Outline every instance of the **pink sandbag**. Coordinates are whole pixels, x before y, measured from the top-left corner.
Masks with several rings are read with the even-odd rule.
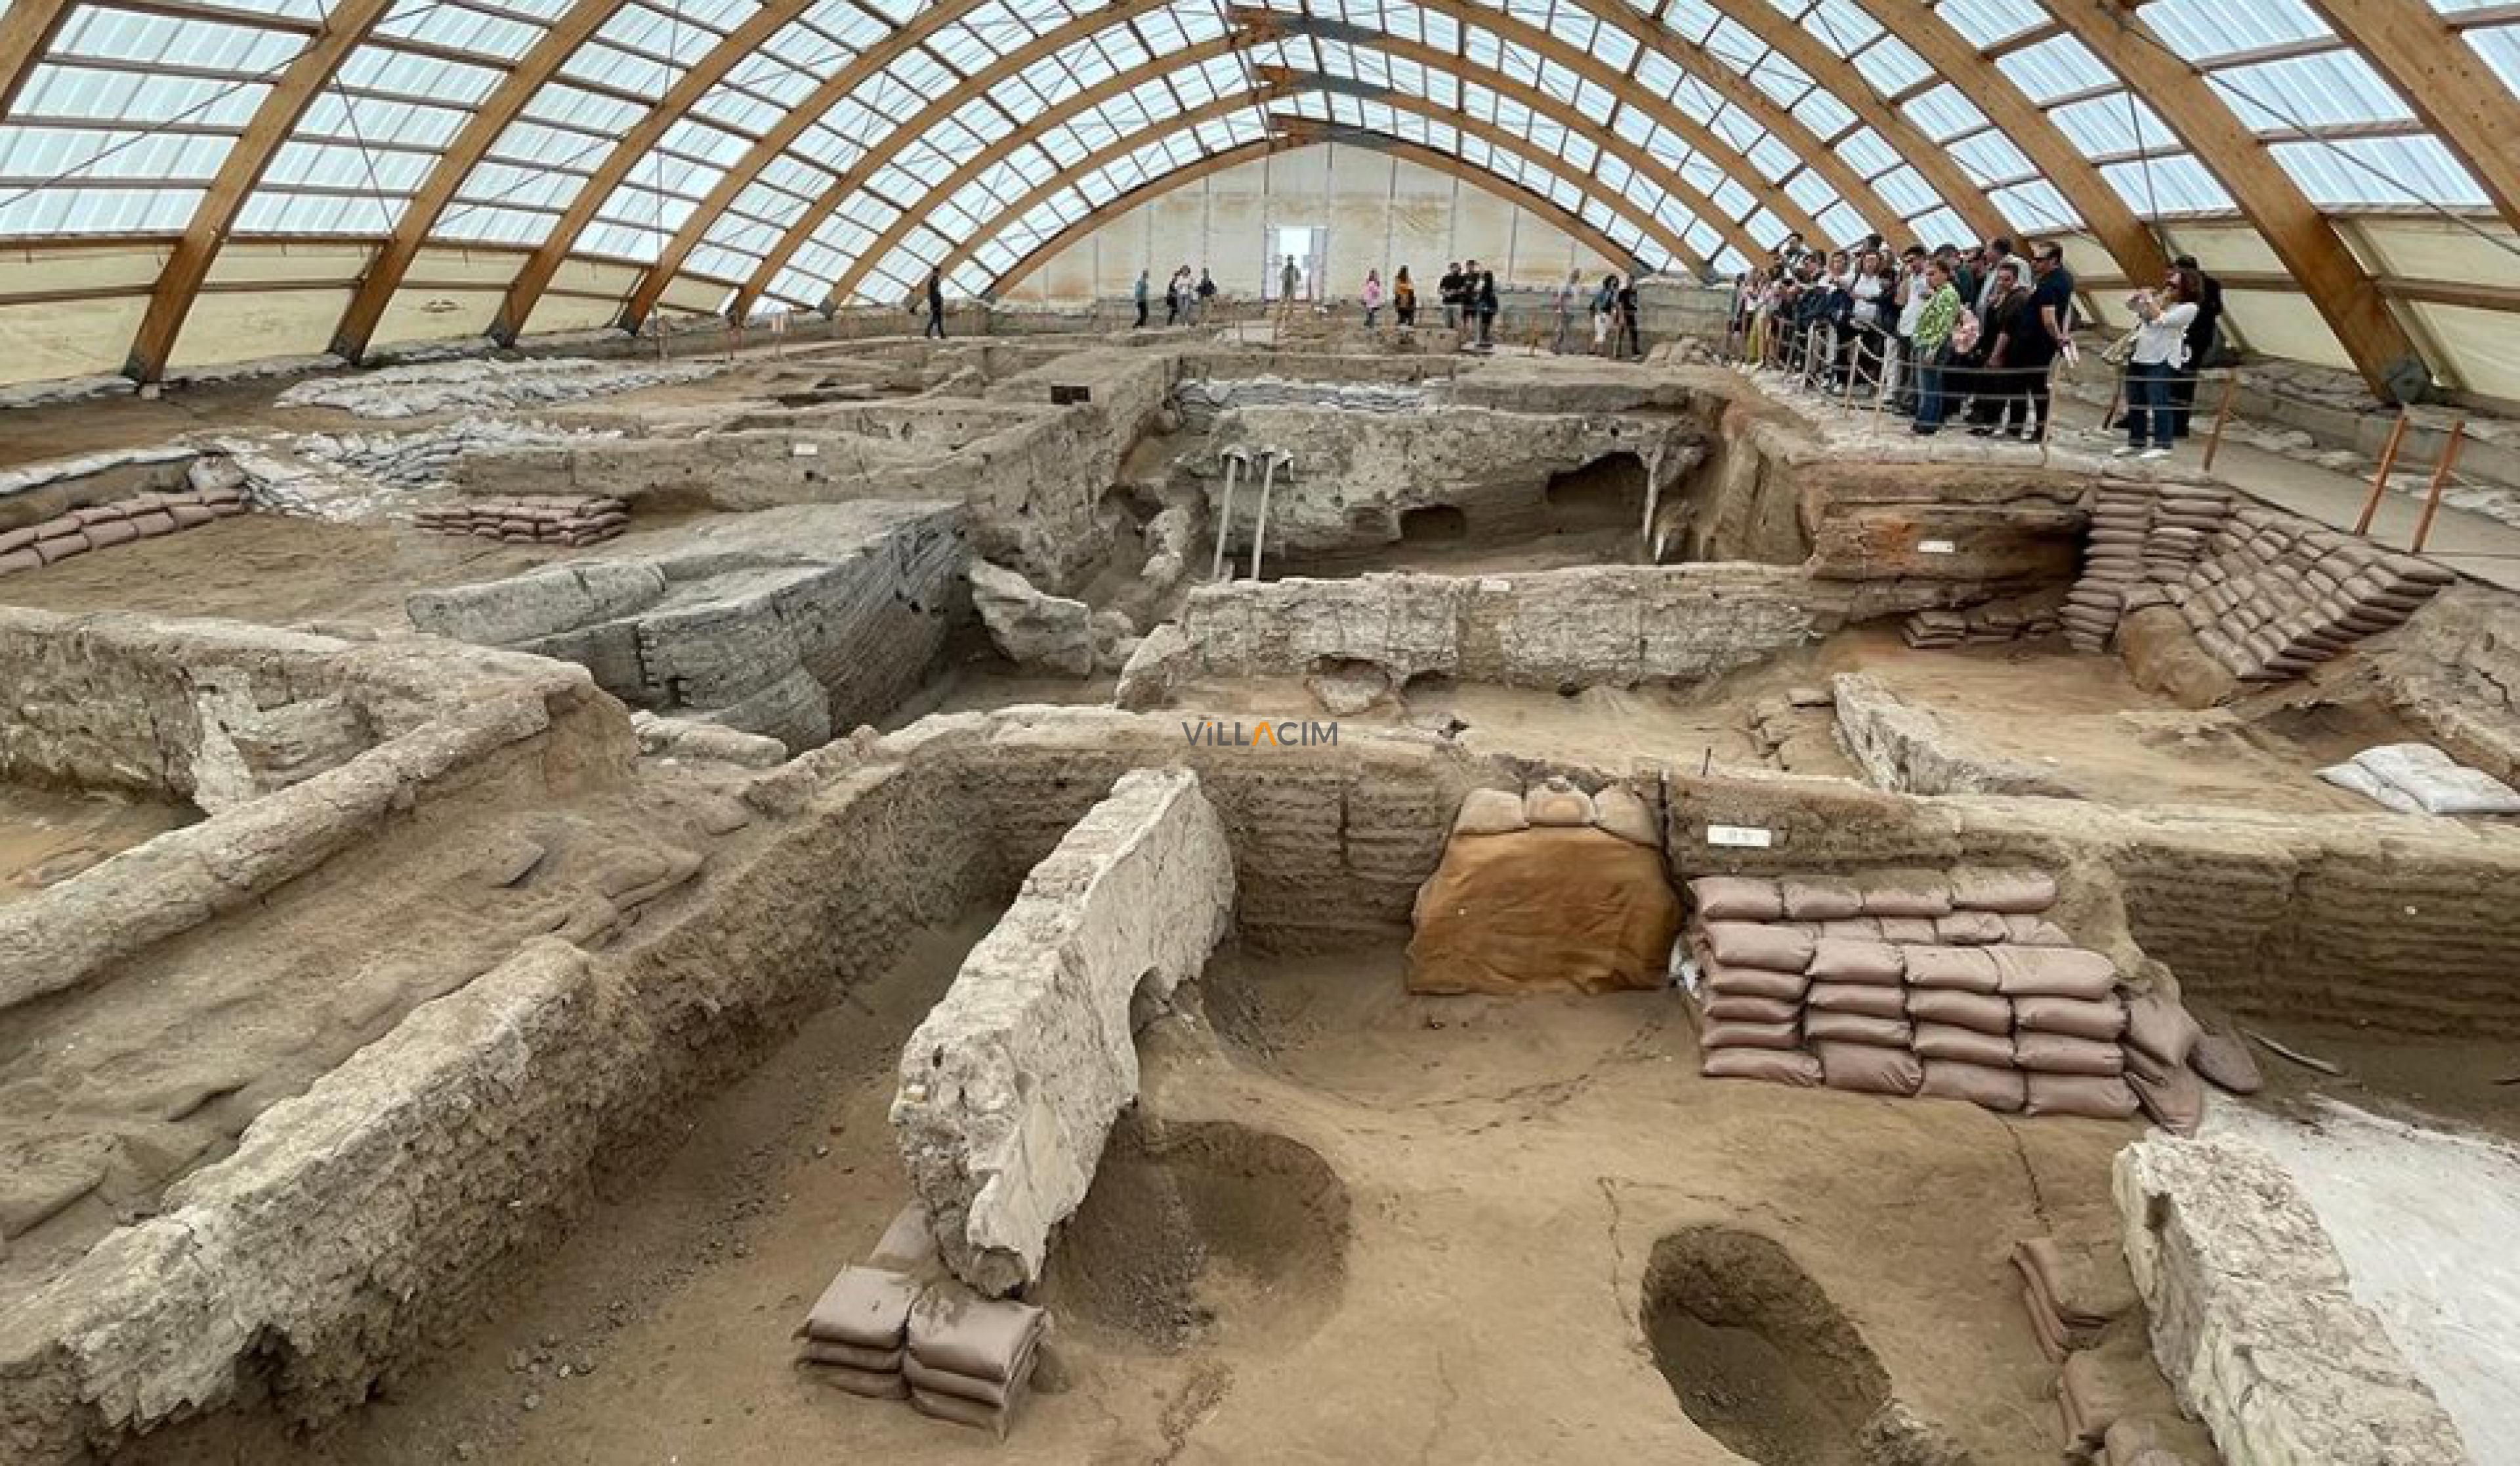
[[[1816,1045],[1825,1085],[1832,1088],[1897,1096],[1913,1095],[1922,1081],[1922,1068],[1915,1056],[1902,1049],[1845,1043],[1826,1043]]]
[[[1885,879],[1884,883],[1863,894],[1863,908],[1867,915],[1933,919],[1952,911],[1952,895],[1948,882],[1936,877],[1900,877]]]
[[[1888,1019],[1904,1019],[1907,1015],[1907,995],[1902,988],[1871,984],[1814,982],[1806,996],[1806,1002],[1811,1009],[1860,1014]]]
[[[1962,1100],[2002,1113],[2019,1112],[2026,1100],[2025,1077],[2011,1069],[1973,1063],[1929,1059],[1922,1064],[1922,1077],[1917,1092],[1918,1096]]]
[[[0,575],[5,575],[39,568],[45,563],[44,559],[31,549],[0,553]]]
[[[174,532],[178,526],[170,511],[161,510],[134,514],[129,522],[142,538],[158,537]]]
[[[7,555],[28,550],[40,536],[33,525],[0,532],[0,555]]]
[[[2004,917],[1991,912],[1963,911],[1936,918],[1934,923],[1938,941],[1944,946],[1985,946],[2003,942],[2009,937]]]
[[[1706,1077],[1761,1080],[1800,1088],[1817,1088],[1822,1083],[1822,1071],[1818,1057],[1800,1050],[1785,1051],[1752,1048],[1729,1047],[1706,1049],[1701,1058],[1701,1074]]]
[[[2043,870],[2020,870],[1973,872],[1954,875],[1952,882],[1953,905],[1958,910],[2007,913],[2036,914],[2054,906],[2058,894],[2054,878]]]
[[[1823,921],[1820,923],[1819,937],[1828,939],[1873,941],[1882,940],[1880,922],[1870,915]]]
[[[2008,1069],[2012,1067],[2013,1049],[2011,1037],[1950,1024],[1925,1022],[1915,1025],[1911,1048],[1922,1058]]]
[[[73,533],[66,535],[38,539],[32,550],[43,563],[50,564],[88,552],[91,547],[88,537],[83,533]]]
[[[1814,938],[1789,928],[1747,922],[1724,920],[1708,922],[1703,930],[1707,946],[1716,960],[1728,965],[1756,967],[1795,974],[1805,973],[1814,952]]]
[[[1807,1037],[1816,1043],[1824,1042],[1852,1043],[1906,1049],[1911,1046],[1912,1028],[1906,1020],[1847,1012],[1815,1010],[1806,1014],[1804,1022]]]
[[[2117,1044],[2049,1033],[2017,1031],[2013,1041],[2013,1063],[2025,1070],[2052,1074],[2116,1077],[2124,1071],[2123,1055]]]
[[[2008,1038],[2014,1026],[2012,1001],[2000,996],[1957,990],[1912,988],[1907,995],[1908,1012],[1912,1021],[1945,1024]]]
[[[2067,947],[2075,945],[2072,937],[2052,921],[2037,915],[2011,914],[2002,918],[2006,928],[2006,941],[2017,945],[2045,947]]]
[[[1995,955],[1986,949],[1922,945],[1905,950],[1905,972],[1908,983],[1913,987],[1958,990],[1992,995],[2002,990],[2002,982]]]
[[[1822,878],[1789,878],[1779,882],[1784,912],[1789,919],[1814,921],[1850,918],[1866,912],[1861,896],[1852,884],[1846,881]]]
[[[1691,880],[1688,884],[1697,914],[1704,921],[1727,920],[1773,921],[1785,914],[1777,882],[1753,877],[1710,876]]]
[[[1798,974],[1778,972],[1764,968],[1731,966],[1714,960],[1700,946],[1697,950],[1702,987],[1711,993],[1727,996],[1766,998],[1795,1002],[1801,1001],[1810,980]]]
[[[166,512],[178,529],[197,527],[209,522],[216,517],[208,509],[199,505],[178,504],[167,507]]]
[[[1720,1021],[1741,1021],[1757,1023],[1789,1023],[1801,1015],[1800,1003],[1790,1000],[1746,995],[1714,993],[1707,1000],[1703,1008],[1708,1017]]]
[[[2014,999],[2015,1021],[2019,1028],[2115,1044],[2127,1028],[2127,1006],[2114,995],[2098,1000],[2032,996]]]
[[[2134,1092],[2123,1079],[2046,1073],[2027,1074],[2025,1113],[2035,1116],[2059,1115],[2121,1120],[2135,1115],[2139,1105]]]
[[[2188,1066],[2208,1082],[2230,1092],[2244,1095],[2256,1093],[2263,1086],[2262,1073],[2244,1042],[2237,1035],[2209,1032],[2201,1036],[2189,1053]]]
[[[127,519],[117,518],[91,523],[84,530],[92,548],[99,549],[109,548],[132,542],[140,538],[140,531]]]
[[[1700,1046],[1705,1049],[1735,1048],[1794,1049],[1802,1044],[1799,1022],[1756,1022],[1733,1020],[1709,1020],[1701,1024],[1699,1032]]]
[[[2165,1078],[2155,1079],[2130,1069],[2125,1078],[2145,1113],[2164,1129],[2180,1136],[2193,1135],[2201,1124],[2205,1105],[2204,1081],[2184,1066],[2170,1071]]]
[[[1896,945],[1938,945],[1939,937],[1933,917],[1878,917],[1882,939]]]
[[[1992,951],[1991,956],[2000,973],[2000,990],[2011,997],[2063,997],[2096,1001],[2112,995],[2118,976],[2113,962],[2103,955],[2077,948],[2015,948],[2008,945]]]
[[[1906,964],[1900,949],[1884,942],[1855,940],[1823,936],[1817,940],[1808,972],[1814,980],[1879,985],[1897,987],[1902,983]]]
[[[2173,997],[2156,990],[2135,995],[2126,1001],[2128,1024],[2125,1041],[2156,1061],[2161,1068],[2173,1070],[2183,1068],[2203,1029]]]
[[[85,507],[71,511],[67,517],[76,520],[81,526],[92,527],[100,524],[124,521],[128,516],[128,511],[123,506],[116,504]]]

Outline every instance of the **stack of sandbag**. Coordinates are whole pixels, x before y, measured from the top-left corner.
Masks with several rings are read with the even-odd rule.
[[[928,1288],[909,1313],[907,1373],[912,1404],[929,1416],[985,1429],[1003,1439],[1031,1382],[1049,1318],[1043,1309],[1016,1301],[986,1298],[947,1278]]]
[[[2444,816],[2520,815],[2520,792],[2490,774],[2462,765],[2439,748],[2424,743],[2410,742],[2368,748],[2348,762],[2317,771],[2320,779],[2359,793],[2397,812]]]
[[[1912,615],[1902,624],[1903,641],[1911,647],[1921,649],[1945,649],[1962,644],[1967,636],[1968,627],[1965,615],[1956,610],[1919,610]]]
[[[821,1295],[798,1331],[799,1362],[824,1381],[859,1397],[887,1399],[909,1399],[912,1388],[905,1370],[911,1315],[917,1303],[943,1268],[924,1210],[914,1204],[897,1213],[865,1264],[844,1267]]]
[[[1687,938],[1705,1074],[1885,1094],[1965,1099],[1999,1111],[2124,1118],[2139,1104],[2124,1078],[2127,1012],[2112,960],[2081,948],[2045,916],[2058,896],[2052,877],[2036,870],[1881,876],[1863,884],[1831,878],[1707,877],[1690,883],[1693,911]]]
[[[0,532],[0,575],[34,569],[82,554],[168,534],[249,511],[245,487],[240,483],[167,493],[146,493],[106,504],[76,509],[36,524]]]
[[[2043,1354],[2059,1368],[2054,1387],[2068,1460],[2129,1462],[2138,1446],[2165,1454],[2140,1466],[2208,1466],[2215,1458],[2204,1430],[2179,1420],[2165,1382],[2154,1367],[2138,1296],[2114,1240],[2067,1244],[2048,1236],[2018,1242],[2011,1256],[2028,1317]]]
[[[2127,1080],[2146,1114],[2159,1126],[2179,1135],[2193,1135],[2202,1121],[2205,1099],[2202,1080],[2191,1061],[2204,1031],[2174,998],[2156,991],[2131,996],[2127,1002],[2128,1024],[2123,1046]]]
[[[2020,1278],[2025,1307],[2042,1349],[2051,1361],[2061,1363],[2070,1353],[2094,1347],[2111,1321],[2135,1310],[2136,1296],[2114,1248],[2066,1247],[2046,1236],[2017,1242],[2010,1261]]]
[[[431,532],[469,535],[511,543],[562,544],[585,547],[623,534],[629,519],[627,504],[615,497],[588,496],[531,496],[478,500],[421,510],[414,514],[415,527]]]
[[[2397,627],[2456,577],[2446,569],[2279,511],[2249,506],[2236,511],[2224,530],[2210,539],[2208,557],[2197,566],[2178,603],[2199,645],[2243,681],[2276,681],[2295,677],[2350,648],[2359,639]]]
[[[2095,498],[2083,575],[2068,594],[2062,619],[2071,645],[2094,653],[2105,648],[2123,615],[2165,595],[2159,588],[2185,583],[2214,534],[2230,511],[2229,494],[2212,487],[2104,481]]]
[[[1961,610],[1926,610],[1913,613],[1902,624],[1902,637],[1908,646],[1923,649],[1940,649],[1960,645],[1999,644],[2019,639],[2048,636],[2060,629],[2060,609],[2052,593],[2048,596],[2008,598],[1980,603]]]

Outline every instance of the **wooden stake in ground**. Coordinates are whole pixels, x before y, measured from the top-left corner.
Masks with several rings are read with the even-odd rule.
[[[2408,426],[2408,413],[2403,408],[2385,446],[2368,495],[2353,532],[2358,536],[2367,535],[2381,501]]]

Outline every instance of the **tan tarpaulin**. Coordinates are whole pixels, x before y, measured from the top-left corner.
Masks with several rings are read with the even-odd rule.
[[[1439,868],[1418,893],[1410,954],[1409,991],[1425,994],[1571,992],[1592,993],[1660,987],[1680,921],[1680,905],[1665,876],[1659,852],[1591,828],[1544,827],[1509,833],[1454,838]]]

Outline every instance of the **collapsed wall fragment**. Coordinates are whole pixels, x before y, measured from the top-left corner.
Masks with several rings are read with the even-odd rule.
[[[1132,1008],[1164,1002],[1182,980],[1196,974],[1226,929],[1233,906],[1236,875],[1224,826],[1189,770],[1129,772],[1026,877],[1013,907],[970,954],[954,984],[907,1044],[892,1117],[915,1190],[932,1220],[943,1258],[956,1273],[981,1291],[999,1295],[1039,1278],[1051,1229],[1074,1211],[1090,1186],[1111,1122],[1136,1096],[1139,1076]]]

